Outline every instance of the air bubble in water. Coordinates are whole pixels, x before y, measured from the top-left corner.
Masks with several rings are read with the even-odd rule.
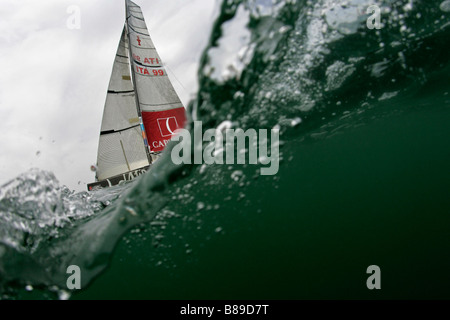
[[[291,126],[294,127],[301,123],[302,121],[303,120],[299,117],[297,117],[291,121]]]
[[[241,170],[237,170],[235,171],[231,174],[231,178],[235,181],[239,181],[243,175],[243,172]]]
[[[69,299],[71,295],[70,292],[63,290],[59,290],[58,292],[58,296],[59,300],[67,300]]]
[[[197,205],[197,210],[201,210],[204,209],[205,205],[203,202],[198,202]]]

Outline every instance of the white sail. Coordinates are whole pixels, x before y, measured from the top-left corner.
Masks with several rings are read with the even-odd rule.
[[[131,1],[126,0],[127,29],[131,55],[131,65],[139,106],[149,145],[151,151],[156,152],[162,151],[176,129],[183,127],[186,120],[185,115],[185,110],[169,79],[166,71],[151,39],[140,7]]]
[[[111,76],[103,115],[99,144],[97,162],[97,180],[103,180],[119,174],[144,167],[149,165],[149,163],[139,123],[139,118],[136,103],[136,99],[133,84],[131,80],[129,58],[129,52],[126,29],[124,28],[119,46],[117,51]]]

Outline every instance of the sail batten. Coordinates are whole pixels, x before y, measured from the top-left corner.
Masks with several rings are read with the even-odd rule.
[[[130,126],[130,127],[119,130],[115,130],[101,131],[100,134],[103,135],[108,134],[117,133],[131,129],[132,129],[139,126],[139,123],[138,125]]]
[[[118,91],[108,90],[107,93],[114,94],[130,93],[133,93],[134,91],[135,90],[123,91]]]

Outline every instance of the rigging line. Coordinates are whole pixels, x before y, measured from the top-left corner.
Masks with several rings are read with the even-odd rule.
[[[163,64],[164,68],[167,68],[171,73],[177,82],[178,82],[185,92],[186,94],[187,92],[187,91],[185,87],[183,85],[178,79],[175,74],[169,66],[165,64]]]
[[[152,14],[152,19],[147,20],[153,25],[156,25],[160,27],[158,28],[164,29],[166,24],[169,24],[174,25],[168,20],[171,20],[164,17],[162,17],[159,19],[155,19],[155,18]],[[190,4],[188,3],[190,2],[186,1],[181,4],[182,5],[178,4],[171,12],[172,17],[177,15],[178,13],[182,12],[186,12],[186,7]],[[151,30],[154,28],[150,27],[149,29]],[[148,10],[149,13],[152,10]],[[145,17],[142,11],[142,15]]]

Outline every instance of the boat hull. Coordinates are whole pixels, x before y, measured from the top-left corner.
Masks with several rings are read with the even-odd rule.
[[[150,166],[146,166],[141,168],[134,170],[118,175],[102,180],[88,184],[87,187],[88,191],[91,191],[99,189],[106,188],[117,185],[122,182],[131,181],[147,172]]]

